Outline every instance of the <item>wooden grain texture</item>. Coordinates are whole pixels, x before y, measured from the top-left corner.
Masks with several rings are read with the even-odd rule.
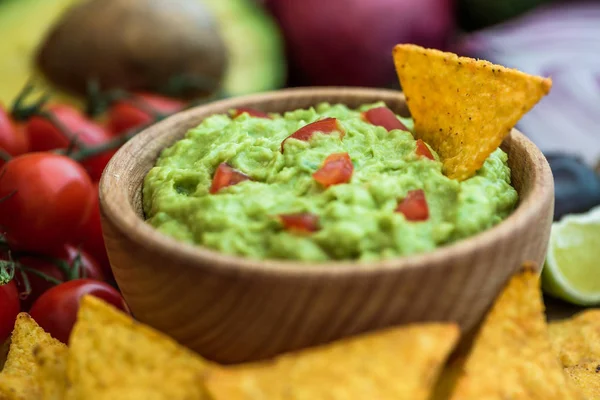
[[[141,202],[141,182],[163,148],[172,144],[208,116],[242,106],[277,112],[310,106],[323,101],[344,103],[351,107],[381,100],[399,114],[408,115],[403,96],[398,91],[352,88],[305,88],[285,90],[225,100],[196,108],[173,116],[147,129],[122,147],[107,167],[99,187],[105,240],[114,275],[134,315],[140,320],[166,333],[212,360],[229,363],[260,359],[284,352],[391,325],[419,321],[457,321],[463,330],[469,330],[475,326],[509,277],[524,261],[532,260],[541,265],[545,255],[553,213],[553,181],[550,169],[543,155],[525,136],[514,130],[501,146],[508,152],[514,186],[520,195],[520,202],[515,212],[499,225],[476,236],[439,249],[431,253],[366,264],[343,262],[310,265],[289,261],[256,261],[222,254],[203,248],[182,243],[159,233],[143,221]]]

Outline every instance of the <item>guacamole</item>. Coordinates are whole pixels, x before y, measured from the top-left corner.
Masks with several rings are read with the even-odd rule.
[[[269,119],[243,113],[235,117],[223,114],[211,116],[162,153],[146,177],[143,186],[143,204],[148,223],[163,233],[183,241],[207,247],[224,253],[258,259],[287,259],[311,261],[346,260],[376,260],[430,251],[440,246],[475,234],[491,227],[509,215],[517,203],[517,193],[510,183],[511,176],[506,153],[499,149],[493,152],[475,176],[461,182],[444,177],[438,156],[427,147],[433,159],[419,155],[418,144],[411,134],[412,120],[396,116],[407,129],[388,130],[365,120],[362,112],[385,105],[378,102],[353,110],[343,105],[320,104],[313,108],[291,111],[281,115],[271,114]],[[351,175],[345,183],[325,185],[315,177],[330,155],[348,154],[351,165]],[[308,138],[284,140],[307,124],[327,118],[336,118],[341,132],[315,133]],[[404,199],[421,190],[426,202],[426,218],[411,219],[401,206]],[[291,228],[280,216],[311,215],[316,228],[305,231]],[[224,166],[241,178],[228,186],[214,190],[218,169]]]

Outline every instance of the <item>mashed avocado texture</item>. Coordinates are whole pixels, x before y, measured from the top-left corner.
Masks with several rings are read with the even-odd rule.
[[[343,105],[320,104],[313,108],[291,111],[282,115],[272,114],[272,119],[258,118],[243,114],[233,119],[226,115],[211,116],[162,153],[145,178],[143,189],[143,205],[148,222],[164,234],[225,253],[259,259],[284,259],[319,261],[351,259],[374,260],[430,251],[442,245],[476,234],[498,223],[512,211],[518,200],[517,192],[511,185],[506,153],[497,148],[474,177],[461,182],[449,179],[442,174],[442,165],[434,151],[434,161],[416,154],[416,140],[409,131],[393,130],[389,132],[362,119],[361,112],[385,104],[375,103],[353,110]],[[327,157],[335,153],[349,153],[353,166],[351,182],[325,187],[313,179],[313,173],[319,169]],[[289,139],[281,152],[281,142],[300,128],[324,117],[336,117],[346,135],[315,133],[309,141]],[[425,192],[430,217],[424,221],[410,221],[396,209],[399,201],[407,196],[408,192],[419,188]],[[309,213],[318,216],[319,228],[316,232],[302,234],[284,229],[278,214]],[[251,178],[211,194],[210,189],[216,169],[223,161]],[[398,117],[410,130],[413,121]]]

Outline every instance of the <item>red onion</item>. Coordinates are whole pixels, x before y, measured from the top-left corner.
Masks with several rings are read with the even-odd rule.
[[[515,20],[468,35],[460,40],[455,52],[485,59],[533,74],[549,76],[553,79],[552,92],[519,122],[518,127],[534,141],[545,152],[557,151],[578,154],[591,166],[600,158],[600,3],[570,2],[542,7]]]
[[[288,47],[289,58],[305,84],[324,85],[385,86],[397,81],[395,74],[391,55],[393,46],[398,43],[413,43],[436,48],[444,48],[454,29],[454,0],[270,0],[265,3],[278,20],[285,36]]]

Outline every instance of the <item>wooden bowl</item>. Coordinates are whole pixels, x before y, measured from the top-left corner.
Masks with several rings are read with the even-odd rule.
[[[182,112],[150,127],[123,146],[108,165],[99,186],[105,242],[114,274],[124,296],[136,318],[164,332],[210,359],[224,363],[232,363],[265,358],[286,351],[322,343],[343,337],[396,324],[420,321],[457,321],[466,332],[475,326],[509,277],[525,261],[533,261],[541,265],[545,256],[553,212],[553,179],[547,161],[533,143],[515,129],[501,147],[508,152],[513,184],[521,197],[516,211],[497,226],[475,236],[425,254],[366,264],[351,262],[335,262],[309,265],[291,261],[258,261],[227,255],[177,241],[160,233],[144,222],[141,201],[143,179],[163,149],[172,144],[208,116],[243,106],[274,112],[303,108],[325,101],[345,104],[351,107],[381,100],[400,115],[408,115],[403,95],[398,91],[355,88],[305,88],[286,90],[224,100]]]

